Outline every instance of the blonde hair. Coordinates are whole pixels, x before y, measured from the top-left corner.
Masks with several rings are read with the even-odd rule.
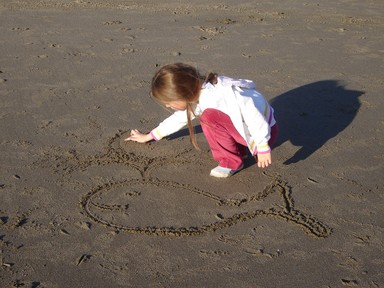
[[[192,124],[191,116],[194,114],[192,105],[196,104],[199,98],[202,84],[203,81],[207,81],[213,84],[217,84],[217,74],[213,73],[208,74],[206,78],[204,79],[196,68],[187,64],[179,63],[169,64],[164,66],[156,73],[152,79],[151,88],[151,95],[162,104],[173,101],[185,101],[187,105],[186,114],[187,112],[188,127],[191,142],[196,149],[199,149],[196,139],[194,128]]]

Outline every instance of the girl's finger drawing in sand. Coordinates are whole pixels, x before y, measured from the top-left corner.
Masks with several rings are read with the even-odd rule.
[[[135,129],[131,131],[130,136],[124,140],[143,143],[153,140],[159,140],[166,136],[178,131],[187,125],[189,130],[192,144],[198,148],[194,131],[191,121],[198,116],[204,134],[211,149],[213,157],[220,165],[210,171],[210,175],[216,177],[228,177],[242,169],[244,159],[248,156],[247,148],[256,159],[259,167],[264,168],[272,163],[270,147],[276,139],[278,128],[273,109],[262,95],[255,90],[256,86],[251,80],[229,78],[212,73],[207,74],[204,78],[193,66],[181,63],[177,63],[163,66],[153,77],[151,87],[151,94],[155,100],[166,107],[176,111],[171,116],[167,118],[148,134],[142,133]]]

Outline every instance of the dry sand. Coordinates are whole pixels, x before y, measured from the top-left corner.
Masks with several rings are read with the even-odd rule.
[[[309,1],[192,1],[163,1],[159,4],[149,1],[21,1],[2,0],[0,4],[0,174],[0,287],[333,287],[384,287],[384,218],[383,177],[384,125],[383,114],[384,2],[379,0]],[[228,180],[213,179],[208,173],[215,165],[201,131],[197,136],[203,151],[193,150],[185,130],[160,142],[143,145],[123,142],[124,134],[134,127],[147,132],[169,114],[149,99],[149,80],[160,65],[174,62],[185,62],[195,65],[203,72],[210,70],[229,76],[253,79],[262,93],[273,103],[280,123],[280,138],[273,152],[273,165],[262,171],[249,158],[245,169]]]

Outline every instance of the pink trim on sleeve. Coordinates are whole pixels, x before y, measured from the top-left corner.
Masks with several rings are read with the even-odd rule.
[[[156,142],[157,141],[161,139],[160,137],[157,137],[156,132],[155,130],[157,129],[155,129],[151,131],[150,134],[153,138]]]
[[[260,154],[266,154],[271,152],[271,150],[268,144],[264,144],[266,145],[261,145],[256,147],[254,150],[254,151],[253,155]]]

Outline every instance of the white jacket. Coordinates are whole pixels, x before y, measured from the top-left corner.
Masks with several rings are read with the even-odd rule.
[[[256,86],[252,80],[236,79],[220,76],[217,84],[204,83],[200,95],[198,103],[194,111],[196,116],[201,115],[205,109],[210,108],[216,109],[228,115],[232,121],[235,128],[244,139],[253,155],[260,153],[267,153],[271,151],[268,142],[270,135],[271,127],[277,123],[273,114],[273,109],[262,95],[255,90]],[[151,134],[155,140],[159,140],[166,136],[178,131],[187,125],[187,112],[185,111],[177,111],[160,123],[159,126],[152,130]]]

